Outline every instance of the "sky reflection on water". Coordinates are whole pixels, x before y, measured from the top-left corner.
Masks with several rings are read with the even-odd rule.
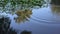
[[[59,30],[60,32],[60,17],[59,19],[60,15],[58,15],[58,10],[57,13],[52,13],[55,11],[52,11],[50,6],[48,7],[46,7],[38,9],[34,9],[32,10],[32,14],[29,19],[29,21],[26,21],[19,24],[17,23],[13,20],[12,19],[11,27],[17,31],[20,32],[25,30],[30,31],[32,31],[32,34],[60,34]]]
[[[11,28],[13,28],[13,30],[16,30],[16,31],[18,34],[21,33],[22,31],[27,30],[27,31],[31,31],[32,32],[32,34],[60,34],[60,12],[59,11],[60,11],[60,7],[54,7],[54,6],[51,6],[49,5],[48,7],[39,8],[39,9],[32,9],[32,11],[30,11],[28,10],[29,12],[24,13],[24,12],[21,12],[20,13],[19,12],[17,13],[18,14],[18,18],[16,18],[19,21],[17,22],[14,20],[14,17],[16,17],[15,13],[13,16],[12,14],[8,14],[8,17],[10,17],[11,20],[11,23],[10,26]],[[28,21],[26,20],[28,18]],[[26,16],[28,16],[26,17]],[[20,22],[18,23],[18,22]],[[25,20],[25,21],[24,20]],[[22,21],[22,22],[21,21]],[[24,22],[23,21],[24,21]]]

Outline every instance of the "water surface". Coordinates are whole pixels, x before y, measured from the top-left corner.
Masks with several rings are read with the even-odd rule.
[[[19,23],[17,21],[16,23],[14,19],[13,18],[15,17],[12,17],[12,14],[10,18],[12,19],[12,20],[11,24],[10,24],[12,28],[16,30],[18,33],[25,30],[33,32],[31,33],[34,34],[60,34],[60,16],[59,7],[56,8],[56,7],[49,6],[47,7],[37,9],[33,9],[32,12],[32,13],[29,18],[26,18],[29,20],[27,20],[23,22],[23,21]],[[55,9],[57,10],[52,10]]]

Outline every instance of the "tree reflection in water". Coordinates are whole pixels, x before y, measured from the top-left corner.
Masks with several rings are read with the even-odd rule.
[[[0,34],[17,34],[17,32],[11,28],[10,28],[11,20],[9,19],[9,17],[2,17],[2,18],[0,18]],[[23,15],[21,15],[22,17],[20,18],[20,15],[18,15],[20,19],[22,18],[22,20],[27,18],[26,17],[30,16],[31,13],[26,10],[25,11],[27,11],[27,12],[24,12],[24,14],[22,13]],[[31,34],[31,32],[29,31],[24,30],[23,32],[21,32],[21,34]],[[17,20],[19,20],[18,18]],[[25,16],[27,16],[25,17]],[[25,13],[26,13],[26,14]],[[25,15],[24,15],[25,14]]]
[[[0,19],[0,34],[17,34],[14,30],[10,29],[10,25],[11,21],[8,17],[3,17],[1,18]]]
[[[28,9],[24,10],[20,10],[15,13],[19,16],[18,17],[16,20],[15,18],[16,22],[20,23],[18,22],[20,22],[29,20],[27,19],[30,18],[31,13],[32,15],[32,10],[26,10]]]
[[[60,14],[60,5],[56,6],[58,5],[51,5],[51,9],[53,13]]]
[[[55,5],[60,5],[60,0],[51,0],[51,3]]]

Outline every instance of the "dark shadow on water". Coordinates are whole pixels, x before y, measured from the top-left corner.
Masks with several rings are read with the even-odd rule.
[[[60,5],[60,0],[51,0],[51,4],[58,5]]]
[[[1,18],[0,19],[0,34],[16,34],[18,33],[14,31],[16,30],[12,30],[12,27],[10,30],[10,26],[11,20],[7,17],[3,17]]]
[[[3,17],[1,18],[0,19],[0,34],[17,34],[17,32],[11,28],[10,29],[11,20],[7,17]],[[30,31],[25,30],[20,33],[22,34],[31,34],[31,31]]]
[[[22,34],[31,34],[33,32],[29,31],[27,31],[25,30],[20,33]]]

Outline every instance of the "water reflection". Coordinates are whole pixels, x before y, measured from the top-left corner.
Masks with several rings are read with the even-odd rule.
[[[60,14],[60,5],[56,6],[58,5],[51,5],[51,9],[53,13]]]
[[[30,33],[32,32],[28,31],[25,30],[20,33],[22,34],[32,34]]]
[[[60,5],[60,0],[51,0],[51,3],[55,5]]]
[[[18,33],[14,31],[16,30],[12,30],[12,27],[10,30],[10,26],[11,20],[7,17],[3,17],[1,18],[0,19],[0,34],[16,34]]]
[[[1,18],[0,19],[0,34],[17,34],[17,31],[14,29],[10,27],[11,21],[8,17],[3,17]],[[31,31],[23,30],[25,31],[23,31],[20,33],[18,34],[31,34]]]
[[[21,34],[26,34],[27,33],[27,34],[31,34],[31,31],[32,31],[32,34],[50,34],[51,33],[52,34],[52,33],[55,34],[55,33],[60,33],[60,17],[58,15],[56,16],[56,14],[58,14],[60,11],[59,11],[60,7],[54,7],[54,6],[50,7],[49,5],[48,7],[40,8],[39,9],[28,10],[27,8],[26,10],[18,10],[18,11],[16,11],[16,13],[18,17],[17,18],[15,18],[16,22],[13,20],[14,17],[13,17],[13,15],[11,16],[10,14],[9,17],[11,17],[12,22],[11,23],[9,22],[8,23],[6,21],[8,21],[8,20],[5,20],[6,23],[4,24],[4,19],[2,18],[2,19],[0,19],[0,34],[7,34],[8,33],[8,34],[16,34],[16,31],[20,34],[19,32],[21,32]],[[12,28],[15,29],[15,30],[10,29],[10,24]],[[25,21],[30,20],[29,21],[25,23]],[[54,16],[53,13],[56,13]],[[11,10],[15,11],[14,9]],[[19,25],[17,23],[20,23]],[[32,14],[32,12],[34,13]],[[29,17],[30,19],[28,19]],[[23,32],[22,30],[24,30]],[[26,30],[28,30],[27,32]],[[50,10],[50,9],[52,9]],[[51,11],[51,10],[53,10]],[[30,15],[32,15],[30,16]],[[24,23],[23,22],[24,21]],[[57,25],[57,24],[59,24]],[[15,30],[17,30],[15,31]],[[52,13],[53,12],[53,13]],[[21,23],[22,22],[22,23]],[[21,31],[22,31],[22,32]]]
[[[18,21],[18,23],[24,21],[28,21],[28,17],[29,19],[31,14],[32,14],[32,10],[26,10],[28,9],[24,10],[20,10],[15,13],[19,16],[17,17],[19,18],[15,19],[17,23]]]

